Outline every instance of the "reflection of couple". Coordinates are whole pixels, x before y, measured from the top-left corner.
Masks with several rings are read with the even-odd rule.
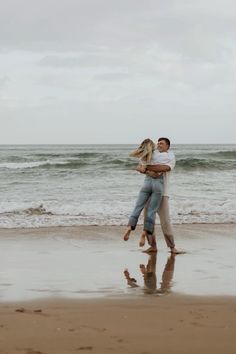
[[[144,226],[139,245],[143,247],[147,238],[150,247],[146,252],[157,252],[156,241],[154,231],[156,213],[158,213],[162,230],[164,235],[167,246],[170,248],[171,253],[177,254],[182,252],[176,249],[173,235],[172,226],[170,221],[169,208],[169,188],[170,172],[175,168],[175,156],[173,152],[169,150],[170,146],[170,142],[168,138],[158,138],[157,151],[155,144],[149,139],[145,139],[138,148],[130,155],[139,158],[139,164],[136,170],[141,173],[145,173],[146,175],[135,206],[129,220],[127,229],[123,237],[126,242],[129,238],[131,231],[135,229],[140,215],[145,206],[144,217]]]
[[[171,289],[174,270],[175,260],[175,254],[171,254],[167,260],[162,276],[162,280],[160,284],[160,288],[158,290],[157,288],[156,265],[156,257],[157,257],[156,253],[152,253],[149,258],[146,268],[144,264],[140,264],[140,270],[143,276],[145,289],[144,287],[145,292],[150,293],[157,293],[164,294],[169,293]],[[140,287],[137,283],[136,279],[131,277],[129,271],[125,268],[124,273],[128,285],[132,287]]]

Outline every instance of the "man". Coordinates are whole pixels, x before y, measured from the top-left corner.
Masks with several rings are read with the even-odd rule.
[[[136,168],[138,172],[145,173],[154,178],[158,178],[158,176],[163,172],[164,184],[164,191],[162,199],[161,204],[157,212],[159,216],[161,225],[162,231],[164,235],[167,246],[169,247],[172,254],[178,254],[183,252],[176,249],[174,239],[172,227],[170,219],[169,208],[169,194],[170,172],[174,169],[175,165],[175,156],[173,152],[169,151],[170,145],[170,140],[164,137],[158,138],[158,143],[157,148],[160,153],[167,152],[170,154],[170,163],[167,165],[149,165],[145,168],[140,165]],[[148,241],[151,247],[145,251],[147,252],[157,252],[157,249],[155,236],[154,234],[148,237]]]

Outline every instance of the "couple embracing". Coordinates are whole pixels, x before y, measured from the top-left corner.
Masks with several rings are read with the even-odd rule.
[[[145,139],[136,150],[131,153],[130,156],[137,157],[139,158],[139,164],[136,169],[137,171],[146,175],[133,211],[129,219],[127,229],[123,235],[124,241],[128,240],[132,231],[135,230],[139,217],[144,208],[144,223],[143,230],[139,244],[142,248],[147,240],[150,246],[145,252],[157,252],[156,240],[154,232],[156,213],[158,213],[162,230],[164,235],[167,246],[170,248],[170,252],[174,254],[182,253],[183,252],[176,249],[174,239],[172,227],[170,219],[169,208],[169,192],[170,174],[175,166],[175,155],[170,149],[170,139],[162,137],[158,139],[157,149],[153,141],[149,139]]]

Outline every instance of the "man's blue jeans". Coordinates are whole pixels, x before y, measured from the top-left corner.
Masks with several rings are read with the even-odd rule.
[[[163,177],[157,178],[152,178],[146,175],[143,185],[141,189],[134,209],[129,219],[128,225],[134,230],[135,229],[140,215],[147,201],[149,200],[149,203],[146,215],[144,221],[144,229],[148,234],[152,234],[154,230],[156,214],[157,210],[160,206],[163,194]]]

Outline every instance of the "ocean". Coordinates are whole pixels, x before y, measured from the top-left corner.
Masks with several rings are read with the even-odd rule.
[[[135,171],[137,160],[129,157],[129,154],[137,145],[10,145],[0,145],[0,228],[34,228],[50,226],[101,225],[126,225],[143,181],[144,176]],[[236,174],[236,145],[173,145],[171,150],[175,153],[177,162],[171,178],[171,195],[170,202],[172,222],[177,224],[190,223],[236,223],[236,192],[235,188]]]

